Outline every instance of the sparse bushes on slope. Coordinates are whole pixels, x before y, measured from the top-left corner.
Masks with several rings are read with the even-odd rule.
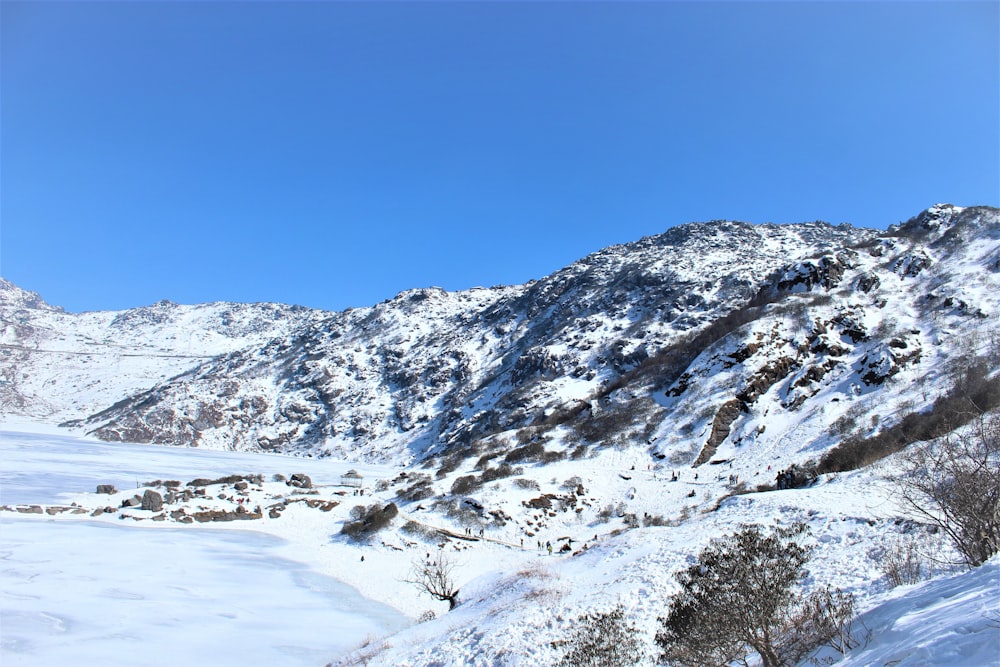
[[[968,369],[962,378],[948,394],[936,400],[929,411],[907,414],[899,423],[868,438],[849,438],[822,456],[818,469],[818,473],[840,472],[860,468],[902,450],[914,442],[930,440],[941,437],[972,420],[975,416],[1000,405],[1000,375],[988,379],[985,367],[977,365]]]
[[[745,526],[737,533],[711,542],[700,554],[696,563],[675,575],[682,588],[671,600],[667,615],[659,619],[662,628],[655,638],[663,652],[661,658],[673,664],[695,667],[729,664],[735,660],[744,663],[751,654],[758,654],[763,667],[787,667],[798,663],[823,646],[833,646],[842,652],[856,644],[849,631],[853,613],[853,596],[834,589],[822,589],[806,596],[793,590],[805,574],[803,567],[810,557],[811,549],[797,541],[808,529],[801,523],[784,528],[777,527],[766,535],[758,525]]]

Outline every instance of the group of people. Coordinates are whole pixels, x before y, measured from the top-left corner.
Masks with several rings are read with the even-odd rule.
[[[797,480],[795,473],[792,469],[779,471],[776,477],[776,486],[777,490],[782,490],[795,488]]]

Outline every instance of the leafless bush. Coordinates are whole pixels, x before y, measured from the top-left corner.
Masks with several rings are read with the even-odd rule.
[[[451,488],[451,493],[454,495],[466,495],[470,493],[481,486],[481,481],[475,475],[467,475],[456,479]]]
[[[573,637],[567,642],[559,667],[630,667],[639,663],[645,659],[646,653],[637,628],[626,620],[624,607],[620,604],[609,611],[586,614],[578,619]]]
[[[912,517],[938,527],[947,535],[968,566],[976,568],[1000,550],[1000,415],[979,417],[962,430],[948,435],[936,443],[930,443],[907,451],[904,460],[905,471],[897,480],[896,486],[901,503]]]
[[[881,555],[879,562],[879,567],[892,588],[904,585],[909,585],[917,583],[923,579],[927,573],[924,557],[920,553],[916,544],[911,540],[901,538],[887,546]]]
[[[382,506],[377,503],[367,507],[360,505],[352,508],[350,515],[353,520],[345,523],[341,532],[356,540],[367,538],[387,526],[398,513],[398,507],[393,503]]]
[[[391,644],[387,640],[369,637],[362,643],[360,647],[343,658],[335,662],[328,663],[326,667],[363,667],[367,665],[380,654],[391,648]]]
[[[423,524],[411,520],[406,522],[401,528],[401,532],[414,538],[420,539],[424,541],[431,541],[437,539],[437,531]]]
[[[972,421],[975,417],[1000,405],[1000,374],[990,379],[981,363],[963,367],[960,379],[948,393],[935,401],[929,410],[922,412],[913,412],[907,415],[898,423],[868,438],[849,437],[824,455],[819,464],[819,473],[847,471],[862,467],[902,450],[913,443],[940,438],[955,429]],[[855,412],[853,407],[848,414]]]
[[[520,489],[529,490],[539,490],[540,487],[537,481],[531,479],[525,478],[517,478],[513,480],[514,486]]]

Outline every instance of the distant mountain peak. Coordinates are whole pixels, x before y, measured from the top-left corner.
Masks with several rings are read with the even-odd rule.
[[[43,310],[59,312],[63,312],[62,308],[52,306],[45,302],[39,294],[20,288],[4,278],[0,277],[0,307],[16,309],[26,309]]]

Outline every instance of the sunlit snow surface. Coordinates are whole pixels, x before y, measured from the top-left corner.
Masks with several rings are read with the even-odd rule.
[[[9,514],[0,521],[0,665],[164,665],[171,664],[228,665],[323,665],[370,635],[383,635],[409,623],[401,613],[361,596],[356,590],[276,554],[283,540],[253,531],[118,525],[87,520],[27,518]],[[52,435],[0,432],[0,486],[3,503],[63,503],[67,492],[92,491],[97,483],[114,483],[121,488],[152,477],[185,479],[238,472],[304,471],[312,476],[342,474],[339,464],[247,454],[204,453],[197,450],[103,444]]]

